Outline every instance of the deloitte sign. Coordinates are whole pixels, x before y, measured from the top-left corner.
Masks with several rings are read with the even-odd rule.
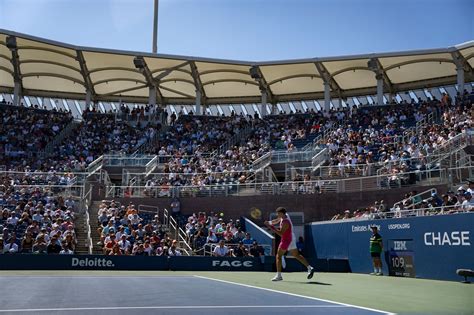
[[[111,260],[104,258],[87,258],[83,259],[74,257],[73,256],[71,266],[74,267],[106,267],[110,268],[115,267],[115,265],[112,260]]]

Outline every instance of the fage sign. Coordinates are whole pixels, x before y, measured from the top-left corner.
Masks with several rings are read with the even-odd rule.
[[[214,267],[218,266],[219,267],[237,267],[235,268],[241,267],[252,268],[253,266],[253,261],[247,260],[249,261],[231,260],[233,261],[225,260],[213,260],[212,262],[212,266]]]

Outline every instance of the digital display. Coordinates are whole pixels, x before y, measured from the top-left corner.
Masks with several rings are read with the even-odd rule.
[[[414,253],[413,248],[413,240],[389,240],[389,276],[410,277],[415,277]]]

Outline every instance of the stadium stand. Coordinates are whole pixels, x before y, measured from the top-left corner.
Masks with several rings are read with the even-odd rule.
[[[75,229],[76,212],[80,212],[78,202],[71,196],[66,196],[66,191],[54,184],[61,184],[61,179],[54,174],[42,175],[22,175],[21,179],[4,174],[0,176],[1,181],[0,190],[0,226],[2,230],[2,252],[7,254],[24,253],[51,254],[73,254],[77,245],[77,239]],[[46,181],[49,185],[40,185]]]
[[[37,159],[37,153],[45,148],[47,144],[65,128],[67,124],[71,122],[72,116],[68,113],[31,108],[18,107],[9,105],[3,100],[0,104],[0,118],[1,122],[0,129],[0,165],[5,165],[10,169],[22,170],[27,166],[34,168],[42,169],[43,167]]]
[[[8,82],[0,86],[0,170],[2,178],[2,222],[15,222],[6,226],[5,235],[9,240],[14,232],[22,236],[23,222],[32,222],[38,202],[43,203],[39,213],[47,218],[45,228],[50,229],[68,219],[82,219],[98,252],[113,255],[169,255],[170,248],[200,252],[206,243],[221,240],[238,244],[242,237],[226,239],[227,232],[243,235],[236,222],[221,224],[215,215],[206,215],[203,209],[187,208],[184,216],[169,216],[136,208],[124,201],[130,198],[209,197],[214,196],[307,195],[389,190],[407,187],[412,191],[422,191],[434,184],[452,185],[472,176],[472,132],[473,128],[472,89],[472,69],[461,77],[457,70],[469,68],[471,44],[455,46],[438,52],[439,56],[433,59],[430,52],[399,53],[292,63],[273,63],[259,65],[260,76],[252,76],[249,71],[252,64],[162,58],[158,55],[141,57],[153,73],[160,73],[165,69],[166,84],[158,88],[154,99],[163,106],[150,102],[148,85],[130,61],[133,53],[104,51],[90,52],[85,49],[2,31],[0,37],[2,49],[10,49],[2,40],[13,35],[20,52],[26,45],[33,51],[49,47],[53,54],[66,58],[81,52],[82,57],[60,62],[84,77],[84,85],[60,81],[50,90],[48,76],[31,76],[25,69],[24,96]],[[392,209],[373,206],[351,215],[357,218],[382,218],[396,216],[471,211],[469,197],[466,191],[447,212],[443,197],[430,196],[413,203],[414,196],[408,195]],[[76,198],[95,198],[91,206],[72,210],[62,205],[66,192],[76,185],[83,185]],[[421,74],[409,69],[418,62],[419,57],[436,70]],[[193,81],[202,97],[198,103],[191,93],[179,85]],[[38,63],[54,78],[56,69],[50,68],[51,56],[43,56]],[[60,208],[59,217],[53,218],[41,212],[46,203],[53,210]],[[120,67],[108,72],[109,54],[113,54]],[[130,243],[125,249],[120,247],[122,226]],[[213,73],[223,73],[224,81],[211,79]],[[268,104],[255,105],[263,96],[268,97]],[[102,86],[92,94],[81,89]],[[104,72],[99,75],[84,75],[85,62],[89,73]],[[2,73],[12,78],[8,65]],[[117,198],[112,202],[98,202],[105,198]],[[25,200],[33,202],[25,212]],[[361,71],[370,71],[374,76],[364,76]],[[129,86],[129,75],[137,81]],[[332,84],[323,84],[330,76]],[[125,79],[123,85],[113,83]],[[370,68],[376,61],[378,69]],[[128,162],[112,164],[121,159]]]

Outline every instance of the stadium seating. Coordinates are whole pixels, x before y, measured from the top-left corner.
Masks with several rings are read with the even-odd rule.
[[[72,254],[76,248],[77,242],[74,222],[79,205],[73,197],[67,195],[67,191],[55,185],[61,182],[60,177],[52,174],[39,176],[35,175],[22,175],[21,179],[3,173],[0,177],[0,228],[2,232],[1,238],[2,242],[1,252],[10,254],[23,253],[52,254]],[[49,185],[45,186],[39,186],[45,179]]]

